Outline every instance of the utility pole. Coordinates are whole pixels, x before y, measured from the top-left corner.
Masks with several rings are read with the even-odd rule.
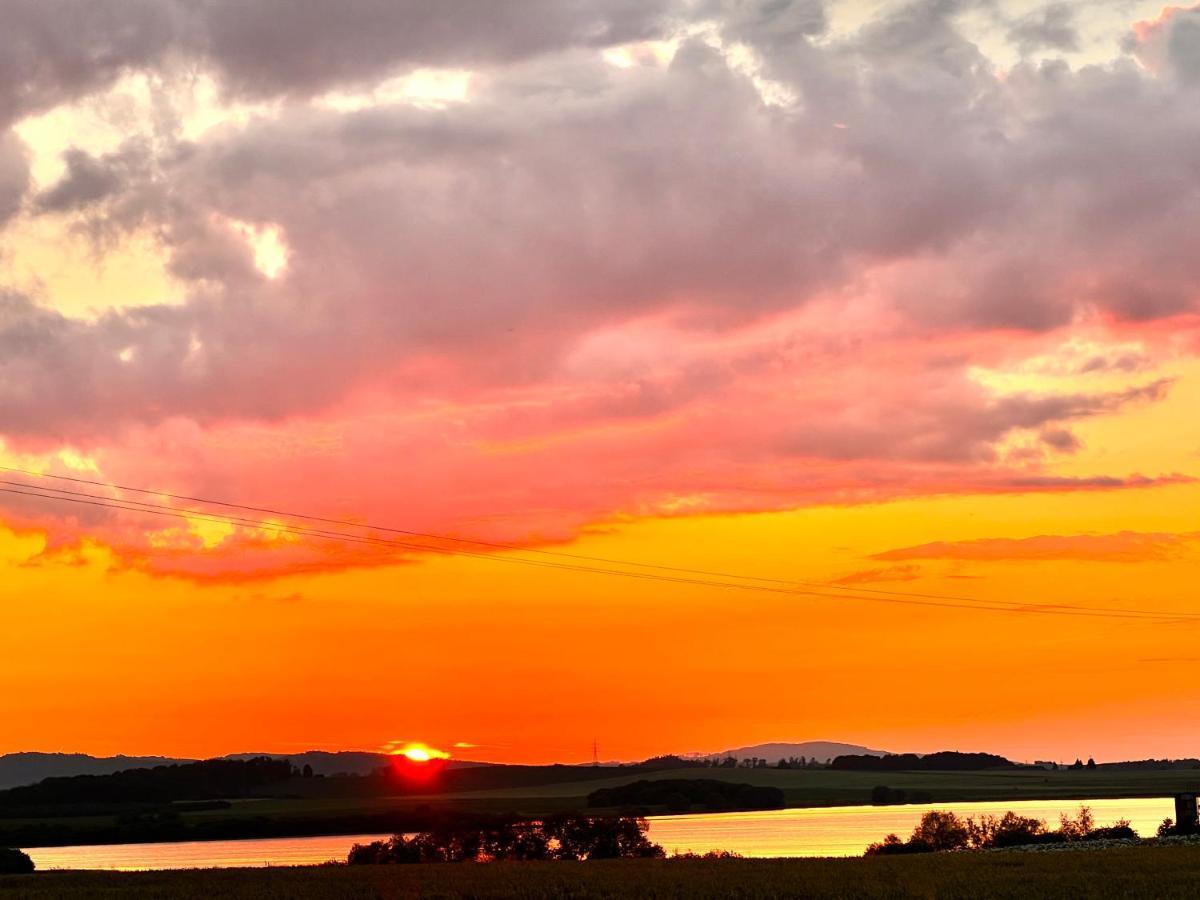
[[[598,743],[594,737],[593,744],[593,757],[592,764],[595,768],[599,766],[598,751]]]

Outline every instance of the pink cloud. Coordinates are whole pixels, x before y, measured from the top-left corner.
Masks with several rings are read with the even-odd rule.
[[[215,78],[227,95],[277,100],[270,114],[245,117],[186,138],[165,109],[161,128],[104,153],[70,152],[62,179],[31,197],[21,147],[0,138],[0,205],[94,236],[98,252],[132,233],[153,232],[182,291],[175,304],[114,308],[94,321],[70,317],[14,290],[0,290],[0,434],[8,448],[45,454],[68,444],[96,461],[104,478],[191,494],[522,544],[551,543],[617,518],[782,509],[936,494],[1140,489],[1186,480],[1177,473],[1056,475],[1054,460],[1081,451],[1078,424],[1163,401],[1173,387],[1155,368],[1168,354],[1196,354],[1199,261],[1187,223],[1200,216],[1194,181],[1200,118],[1188,79],[1193,13],[1177,10],[1136,31],[1139,60],[1160,44],[1172,67],[1148,72],[1124,58],[1085,68],[1023,62],[1002,73],[962,32],[949,4],[919,3],[881,12],[857,33],[824,37],[825,17],[813,5],[711,5],[717,31],[754,49],[761,75],[803,100],[786,108],[765,101],[759,83],[707,41],[683,38],[670,65],[610,66],[598,47],[670,35],[693,5],[598,0],[570,5],[538,2],[541,17],[499,13],[491,35],[462,3],[442,4],[457,28],[443,34],[426,14],[352,2],[342,16],[263,17],[236,4],[96,4],[80,23],[80,42],[110,47],[104,61],[41,41],[43,5],[20,2],[0,42],[0,59],[41,59],[0,79],[0,121],[103,89],[124,70],[171,75],[165,60],[180,58]],[[195,532],[148,539],[144,515],[5,497],[5,519],[46,529],[55,548],[98,534],[132,564],[197,576],[240,578],[383,561],[382,549],[274,541],[245,530],[209,548]],[[346,111],[312,99],[335,86],[366,87],[415,65],[471,65],[470,100],[440,110],[386,102]],[[996,393],[972,374],[1049,356],[1039,375],[1070,378],[1063,389]],[[277,229],[289,247],[289,266],[276,280],[264,276],[234,221]],[[1009,37],[1023,48],[1072,46],[1070,15],[1031,17]]]
[[[1015,561],[1078,561],[1131,563],[1169,560],[1178,558],[1200,543],[1200,533],[1152,533],[1121,532],[1104,535],[1043,535],[1021,539],[993,538],[953,542],[938,542],[886,551],[872,556],[876,560],[926,560]]]
[[[980,387],[937,341],[884,339],[869,344],[871,364],[847,365],[865,351],[812,306],[793,327],[820,340],[798,341],[782,321],[690,344],[663,324],[631,332],[627,343],[605,337],[554,379],[533,385],[500,388],[453,402],[401,403],[390,391],[368,390],[333,411],[276,422],[201,425],[183,418],[127,431],[121,439],[84,447],[112,482],[426,532],[530,546],[568,541],[583,529],[621,518],[777,510],[822,504],[851,504],[933,494],[1062,492],[1149,488],[1189,480],[1183,475],[1063,477],[1046,470],[1046,461],[1075,447],[1044,441],[1045,431],[1157,400],[1166,388],[1154,380],[1125,389],[996,398]],[[147,542],[146,531],[182,525],[130,512],[58,506],[27,498],[7,499],[10,519],[49,527],[56,544],[70,544],[82,533],[102,535],[128,564],[199,578],[255,579],[283,572],[382,564],[415,554],[414,548],[276,540],[245,529],[204,550],[198,535],[174,534],[169,541]],[[1003,444],[1023,433],[1039,451],[1008,458]],[[1013,351],[1008,341],[1002,349],[973,353],[977,360]],[[406,538],[374,533],[375,537],[414,543]]]
[[[913,565],[902,565],[861,570],[836,578],[830,583],[838,585],[852,585],[886,583],[901,582],[915,580],[920,577],[920,567]]]

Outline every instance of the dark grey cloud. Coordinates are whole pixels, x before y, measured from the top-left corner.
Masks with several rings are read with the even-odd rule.
[[[182,5],[174,0],[4,0],[0,33],[0,126],[28,113],[40,111],[104,87],[130,69],[157,64],[170,47],[178,45],[184,36]]]
[[[1167,41],[1168,54],[1172,64],[1181,77],[1193,84],[1200,83],[1200,9],[1190,9],[1177,12],[1168,25],[1169,33]]]
[[[782,48],[793,52],[803,45],[804,39],[821,35],[828,29],[828,18],[825,0],[707,0],[694,7],[692,13],[693,18],[715,20],[721,23],[722,30],[727,37],[764,49]]]
[[[60,180],[35,198],[35,206],[42,213],[60,213],[84,210],[126,190],[133,181],[144,176],[151,161],[150,147],[142,140],[136,138],[130,140],[117,151],[97,157],[75,148],[68,149],[63,156],[66,171]]]
[[[516,4],[489,0],[440,0],[436,4],[415,0],[340,0],[336,4],[317,0],[203,0],[197,5],[196,18],[204,52],[221,73],[232,91],[255,96],[310,92],[378,76],[402,65],[474,67],[512,61],[571,47],[599,47],[664,35],[672,23],[673,0],[522,0]]]
[[[474,66],[502,63],[572,47],[596,47],[665,34],[674,24],[674,0],[523,0],[519,4],[480,0],[390,0],[338,0],[80,0],[5,0],[0,38],[0,125],[104,88],[126,72],[178,65],[185,73],[208,68],[231,94],[258,97],[311,94],[421,66]]]
[[[1024,55],[1043,50],[1072,51],[1079,49],[1079,37],[1075,22],[1076,8],[1067,2],[1051,3],[1042,9],[1031,12],[1012,23],[1008,33],[1008,39]]]
[[[1137,27],[1126,35],[1123,43],[1124,49],[1153,71],[1179,79],[1183,83],[1193,85],[1200,83],[1200,7],[1166,5],[1157,19],[1139,23]]]
[[[1170,385],[1164,380],[1121,391],[1084,394],[1011,395],[995,397],[955,379],[938,386],[936,376],[925,382],[905,380],[907,392],[903,397],[883,392],[878,398],[847,400],[844,410],[814,420],[809,417],[781,435],[777,447],[783,454],[842,460],[881,459],[947,463],[988,462],[997,459],[996,445],[1015,432],[1039,432],[1041,442],[1059,452],[1072,452],[1080,446],[1077,438],[1063,426],[1070,422],[1123,409],[1132,404],[1154,402],[1163,398]]]
[[[596,327],[671,312],[701,331],[718,331],[839,293],[870,292],[916,331],[1051,330],[1093,311],[1117,319],[1149,320],[1195,309],[1200,260],[1182,223],[1200,216],[1195,147],[1200,145],[1200,108],[1177,80],[1151,76],[1124,60],[1074,71],[1058,63],[1019,65],[1003,77],[956,25],[963,3],[917,2],[888,12],[848,38],[827,37],[820,3],[716,2],[687,7],[689,16],[717,16],[729,38],[749,43],[761,55],[764,74],[796,94],[796,106],[771,106],[750,78],[701,38],[683,40],[671,65],[614,69],[588,47],[661,33],[671,11],[661,4],[614,3],[346,5],[210,2],[147,16],[75,66],[108,76],[167,51],[209,60],[234,92],[289,95],[275,112],[215,128],[195,142],[127,145],[102,157],[71,151],[64,179],[38,196],[34,206],[103,237],[148,228],[168,252],[168,269],[187,285],[181,304],[112,312],[95,322],[75,321],[10,296],[0,328],[0,415],[13,433],[86,434],[114,421],[278,417],[317,409],[370,381],[401,381],[405,391],[452,391],[464,385],[534,384],[553,375],[580,337]],[[838,432],[803,438],[832,456],[854,455],[873,441],[909,458],[979,458],[1014,428],[1037,430],[1144,398],[1124,395],[992,401],[981,393],[943,398],[889,421],[902,439],[840,423]],[[301,95],[417,64],[482,64],[469,103],[433,110],[392,103],[347,113],[314,105]],[[232,221],[279,227],[292,253],[285,277],[268,282]],[[639,402],[659,410],[697,395],[649,388]],[[83,26],[116,28],[118,7],[99,3]],[[409,373],[430,358],[442,364],[434,376]]]
[[[18,137],[10,132],[0,132],[0,228],[17,213],[30,186],[30,176],[26,149]]]

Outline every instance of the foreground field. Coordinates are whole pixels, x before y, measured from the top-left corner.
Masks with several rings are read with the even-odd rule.
[[[0,879],[0,898],[95,898],[99,897],[192,898],[435,898],[606,898],[630,896],[656,898],[888,898],[963,898],[1070,898],[1194,898],[1200,878],[1200,846],[1150,847],[1075,852],[942,854],[916,857],[837,860],[684,860],[312,868],[129,873],[54,872]]]

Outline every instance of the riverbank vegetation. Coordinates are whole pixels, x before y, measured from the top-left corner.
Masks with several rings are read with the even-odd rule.
[[[950,811],[931,810],[924,814],[906,842],[894,834],[887,835],[882,842],[870,845],[865,852],[865,856],[901,855],[968,850],[996,849],[1023,846],[1109,840],[1137,840],[1139,836],[1128,821],[1121,820],[1107,827],[1097,827],[1089,807],[1081,806],[1074,818],[1062,814],[1058,829],[1049,829],[1045,820],[1022,816],[1010,811],[999,817],[990,815],[962,818]]]
[[[594,861],[604,859],[640,859],[665,857],[663,848],[647,839],[647,821],[633,817],[599,818],[575,815],[559,815],[532,822],[494,821],[445,823],[427,831],[408,836],[397,834],[389,840],[354,846],[346,859],[349,865],[485,862],[520,860]]]

